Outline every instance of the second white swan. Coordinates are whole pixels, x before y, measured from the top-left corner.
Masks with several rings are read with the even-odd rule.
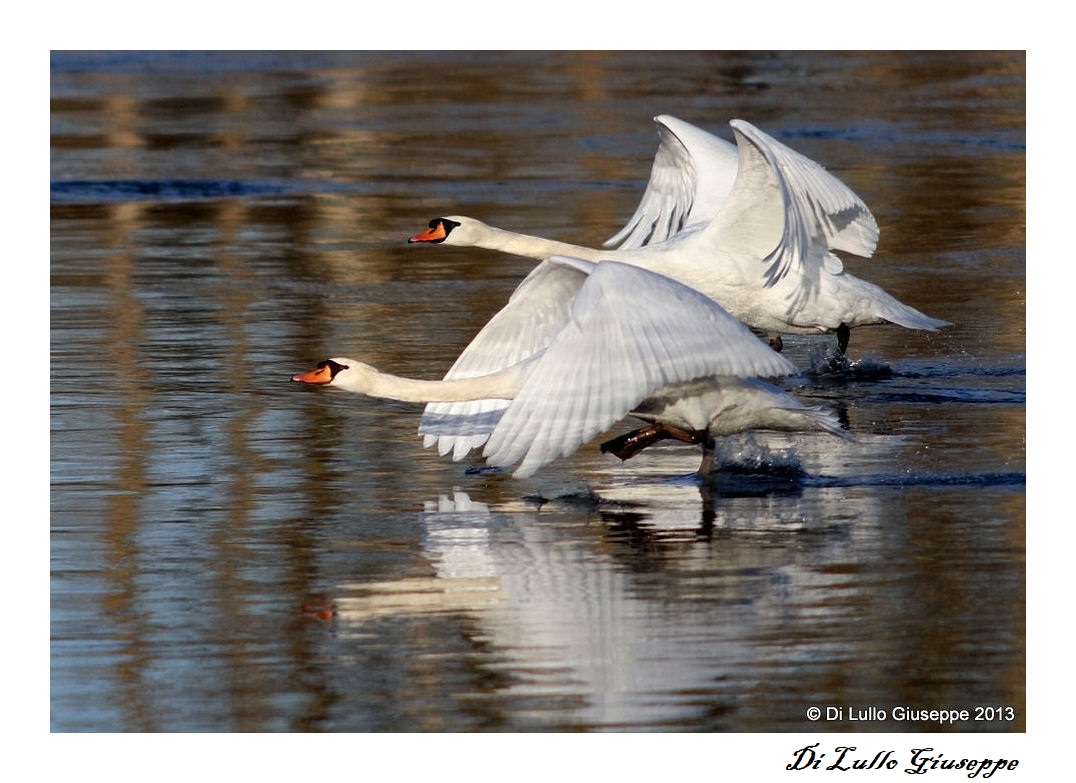
[[[648,187],[633,218],[611,242],[625,240],[620,249],[590,248],[503,230],[466,216],[435,217],[426,229],[408,239],[413,243],[473,246],[542,260],[557,253],[594,261],[616,260],[666,275],[704,293],[747,325],[768,335],[774,348],[780,350],[782,333],[836,333],[840,352],[846,352],[851,328],[888,322],[912,329],[934,331],[949,324],[906,305],[876,285],[847,273],[834,248],[868,256],[874,251],[878,234],[873,216],[856,194],[818,165],[740,119],[730,122],[736,139],[737,161],[735,177],[729,185],[728,143],[673,117],[658,117],[662,140]]]
[[[530,323],[531,347],[520,348],[513,362],[490,372],[462,371],[444,380],[416,380],[388,374],[349,358],[326,359],[314,370],[292,376],[294,381],[335,387],[372,396],[429,404],[419,426],[428,446],[437,443],[442,454],[452,451],[457,459],[479,446],[490,465],[507,468],[515,465],[514,476],[526,477],[553,460],[571,453],[633,411],[650,426],[607,442],[605,449],[625,459],[659,439],[673,438],[712,447],[712,437],[750,429],[817,430],[848,438],[831,412],[809,407],[759,378],[794,373],[794,366],[755,337],[748,329],[702,294],[671,279],[636,267],[614,262],[596,263],[554,256],[532,271],[499,315],[517,325]]]

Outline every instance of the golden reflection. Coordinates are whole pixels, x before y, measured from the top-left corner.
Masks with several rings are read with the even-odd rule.
[[[250,519],[257,506],[253,481],[269,467],[248,442],[248,431],[262,413],[259,397],[248,397],[245,404],[225,422],[226,443],[233,456],[227,463],[231,468],[225,482],[226,496],[223,500],[225,512],[210,534],[209,542],[216,552],[210,561],[215,573],[213,583],[217,593],[213,618],[219,625],[215,635],[223,641],[226,662],[224,682],[218,683],[236,706],[236,729],[240,731],[265,730],[262,719],[266,694],[258,672],[245,664],[254,656],[255,641],[234,630],[250,627],[252,607],[260,599],[260,593],[250,594],[250,581],[244,577],[251,555],[249,547],[253,537]],[[214,289],[221,300],[217,309],[224,327],[225,341],[231,354],[238,357],[250,355],[250,347],[245,326],[247,313],[255,297],[253,277],[228,249],[236,246],[248,218],[241,201],[227,200],[218,205],[213,222],[217,230],[216,241],[220,249],[214,256],[225,284]],[[234,399],[242,399],[248,380],[244,374],[227,372],[223,374],[226,392]]]
[[[104,346],[112,377],[118,381],[116,438],[120,460],[114,479],[102,533],[107,546],[108,558],[104,573],[110,584],[110,589],[101,596],[102,611],[116,622],[124,650],[116,659],[115,679],[127,725],[150,731],[158,729],[152,700],[146,698],[145,675],[155,653],[144,637],[147,621],[138,584],[141,576],[142,553],[138,543],[147,488],[145,445],[150,434],[144,413],[154,404],[151,382],[140,361],[138,347],[142,341],[145,312],[134,290],[135,263],[129,251],[132,236],[141,224],[143,210],[136,204],[120,204],[111,208],[101,236],[102,244],[113,250],[104,261],[105,272],[104,289],[109,295],[107,321],[112,327]]]

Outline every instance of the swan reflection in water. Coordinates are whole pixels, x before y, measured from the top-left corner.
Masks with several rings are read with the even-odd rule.
[[[846,557],[850,542],[872,528],[859,523],[879,516],[869,495],[842,499],[834,514],[834,490],[804,489],[789,472],[784,478],[745,475],[732,482],[702,482],[694,475],[698,449],[677,445],[628,469],[614,464],[607,473],[590,475],[593,496],[485,502],[460,489],[428,502],[421,516],[424,554],[436,573],[430,578],[340,584],[336,600],[338,633],[361,639],[375,619],[436,613],[465,614],[464,632],[483,643],[479,666],[511,675],[491,698],[561,695],[556,715],[534,716],[539,725],[563,727],[690,726],[736,711],[744,667],[771,666],[811,652],[759,641],[773,636],[775,627],[804,615],[809,623],[834,622],[842,607],[831,608],[808,591],[848,581],[847,572],[817,570],[818,562]],[[764,454],[768,447],[751,439],[727,448]],[[670,474],[670,466],[685,468],[682,475]]]

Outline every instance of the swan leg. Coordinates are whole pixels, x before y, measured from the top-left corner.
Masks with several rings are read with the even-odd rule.
[[[848,326],[842,322],[838,327],[836,331],[838,342],[838,351],[841,356],[845,356],[850,338],[850,330]]]
[[[783,346],[783,342],[780,334],[776,334],[769,340],[769,344],[772,349],[776,352],[781,353]]]
[[[706,438],[706,432],[699,430],[688,430],[672,425],[659,422],[630,432],[602,443],[600,449],[602,453],[611,453],[622,460],[626,460],[634,456],[642,450],[664,439],[672,439],[693,444],[703,443]]]
[[[715,471],[714,463],[716,447],[715,439],[707,434],[703,432],[704,438],[703,454],[698,473],[699,476],[704,479],[710,477]],[[708,497],[704,492],[704,500]]]

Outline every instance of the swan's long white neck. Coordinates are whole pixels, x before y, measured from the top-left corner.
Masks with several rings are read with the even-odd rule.
[[[418,403],[471,401],[485,399],[513,399],[521,389],[533,366],[530,362],[517,364],[495,373],[470,378],[449,380],[430,380],[414,379],[381,372],[372,367],[352,360],[340,359],[334,361],[347,367],[334,375],[330,385],[349,391],[375,397]]]
[[[554,255],[563,255],[590,261],[597,261],[609,255],[599,250],[505,230],[474,221],[472,225],[473,245],[482,248],[542,260]]]

